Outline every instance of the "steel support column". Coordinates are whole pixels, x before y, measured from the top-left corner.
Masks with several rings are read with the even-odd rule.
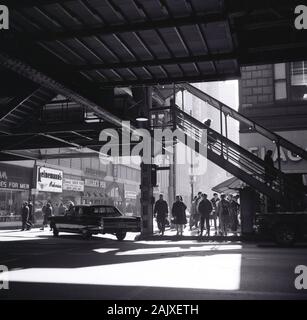
[[[153,208],[154,200],[153,196],[152,175],[152,164],[153,154],[151,154],[150,163],[148,163],[148,159],[146,157],[146,163],[144,163],[144,157],[141,166],[141,183],[140,187],[141,191],[141,206],[142,228],[142,235],[144,236],[153,234]],[[141,98],[142,102],[139,107],[142,108],[142,113],[150,120],[150,110],[152,106],[152,87],[144,87],[142,88],[135,88],[133,92],[135,97]],[[145,129],[149,129],[150,121],[146,121],[148,123],[143,123],[142,128]],[[152,144],[152,138],[151,141]],[[151,150],[152,153],[152,147]]]

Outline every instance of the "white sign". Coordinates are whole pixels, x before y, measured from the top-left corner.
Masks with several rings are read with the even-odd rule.
[[[84,190],[84,181],[80,180],[70,179],[64,178],[63,183],[63,190],[74,191],[79,192],[83,192]]]
[[[38,191],[49,192],[53,192],[62,193],[63,181],[63,172],[60,170],[53,169],[45,167],[39,167],[38,165],[37,170],[37,187]]]
[[[99,188],[106,188],[106,183],[104,181],[92,179],[85,179],[85,186]]]
[[[38,195],[39,192],[38,189],[31,189],[31,195]]]
[[[138,192],[132,191],[125,191],[125,198],[128,199],[136,199],[137,193]]]

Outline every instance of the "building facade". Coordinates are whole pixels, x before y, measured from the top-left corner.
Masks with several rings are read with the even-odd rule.
[[[275,132],[306,150],[307,146],[307,61],[299,61],[301,62],[283,63],[266,65],[252,66],[241,68],[242,78],[239,83],[239,94],[240,100],[239,111],[246,116],[265,127]],[[269,148],[273,151],[273,158],[275,162],[277,158],[277,149],[275,141],[271,141],[251,131],[247,126],[240,125],[240,144],[252,152],[263,158]],[[281,168],[285,173],[295,175],[303,175],[304,180],[307,172],[307,162],[299,157],[286,150],[281,147]]]
[[[21,206],[24,201],[32,201],[35,205],[35,220],[40,221],[42,217],[42,207],[47,202],[51,202],[55,214],[60,203],[67,205],[71,202],[75,204],[99,204],[114,205],[118,207],[121,211],[130,215],[140,215],[139,197],[140,179],[140,169],[135,166],[107,164],[101,163],[98,158],[56,159],[44,161],[16,161],[8,163],[0,163],[0,227],[11,227],[20,225],[21,217]],[[51,152],[55,152],[55,150],[42,150],[43,153]],[[60,154],[62,150],[56,150]]]

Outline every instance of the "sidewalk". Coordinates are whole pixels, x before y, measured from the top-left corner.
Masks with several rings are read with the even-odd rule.
[[[211,241],[243,241],[241,240],[249,241],[253,241],[257,239],[256,235],[243,235],[239,232],[236,234],[229,232],[227,236],[215,235],[215,228],[211,225],[210,233],[210,237],[205,236],[206,232],[205,229],[201,238],[200,238],[198,229],[194,227],[191,231],[188,225],[184,229],[182,236],[177,236],[177,232],[175,228],[168,227],[165,231],[163,237],[159,232],[156,222],[154,220],[154,230],[153,235],[144,236],[144,235],[141,236],[142,240],[170,240],[174,241],[185,240]]]

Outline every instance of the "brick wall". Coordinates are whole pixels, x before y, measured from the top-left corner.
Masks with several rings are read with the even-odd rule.
[[[242,67],[241,70],[242,77],[240,83],[240,108],[246,108],[251,107],[258,104],[268,104],[274,102],[274,87],[273,78],[274,74],[273,65],[262,65],[258,66],[254,66]]]

